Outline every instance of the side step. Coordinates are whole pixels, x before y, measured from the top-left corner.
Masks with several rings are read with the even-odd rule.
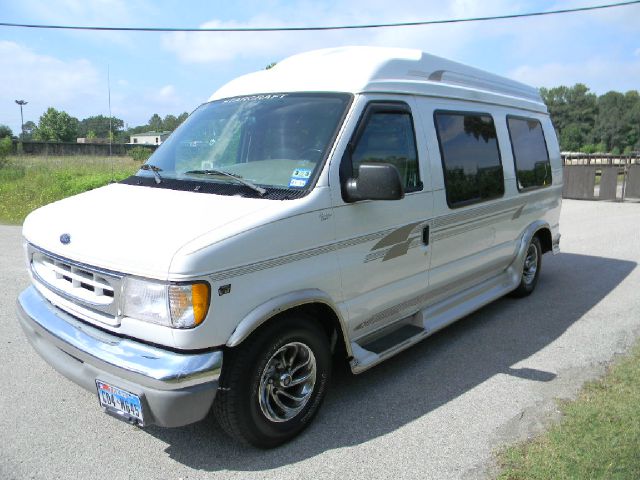
[[[405,324],[392,331],[385,336],[381,337],[366,344],[361,348],[379,354],[389,350],[392,348],[402,344],[406,341],[415,336],[424,333],[424,329],[410,324]]]
[[[415,318],[419,318],[419,314],[396,323],[382,332],[383,337],[376,335],[376,339],[368,340],[362,346],[355,342],[351,342],[351,347],[354,357],[350,363],[353,373],[360,373],[407,348],[427,337],[429,333],[425,328],[406,322],[410,322]]]
[[[353,373],[360,373],[411,346],[450,324],[513,290],[519,281],[519,276],[510,269],[506,271],[475,286],[427,307],[411,316],[402,319],[383,329],[351,342],[351,347],[353,358],[350,363]]]

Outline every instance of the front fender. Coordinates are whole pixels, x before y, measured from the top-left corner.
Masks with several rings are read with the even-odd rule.
[[[275,297],[257,307],[242,319],[229,338],[226,343],[226,347],[234,347],[238,345],[263,324],[276,315],[292,308],[312,303],[323,304],[329,307],[336,315],[340,324],[341,331],[346,345],[350,344],[344,336],[346,331],[344,320],[340,312],[335,306],[330,296],[324,292],[318,289],[304,289]]]

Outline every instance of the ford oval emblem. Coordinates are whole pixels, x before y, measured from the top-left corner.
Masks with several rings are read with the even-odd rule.
[[[69,234],[67,233],[65,233],[60,236],[60,242],[65,245],[69,244],[71,240],[71,238]]]

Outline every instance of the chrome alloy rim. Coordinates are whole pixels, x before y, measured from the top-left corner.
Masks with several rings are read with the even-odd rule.
[[[538,251],[535,245],[531,244],[528,249],[524,264],[523,275],[524,282],[528,285],[532,283],[536,275],[537,270],[538,266]]]
[[[271,356],[264,369],[260,380],[259,393],[259,404],[264,415],[273,422],[284,422],[296,416],[305,406],[311,397],[316,381],[316,361],[312,350],[305,344],[298,342],[292,342],[283,346]]]

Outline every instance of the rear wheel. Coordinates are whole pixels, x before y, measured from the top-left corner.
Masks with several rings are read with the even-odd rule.
[[[524,261],[520,284],[512,293],[513,296],[518,297],[524,297],[530,295],[535,288],[540,274],[542,257],[542,250],[540,242],[537,236],[534,236],[528,246]]]
[[[324,397],[330,376],[331,361],[327,336],[314,319],[308,315],[298,314],[274,320],[225,356],[220,385],[214,405],[214,410],[219,422],[226,432],[238,440],[262,448],[272,448],[292,439],[308,425],[317,412]]]

